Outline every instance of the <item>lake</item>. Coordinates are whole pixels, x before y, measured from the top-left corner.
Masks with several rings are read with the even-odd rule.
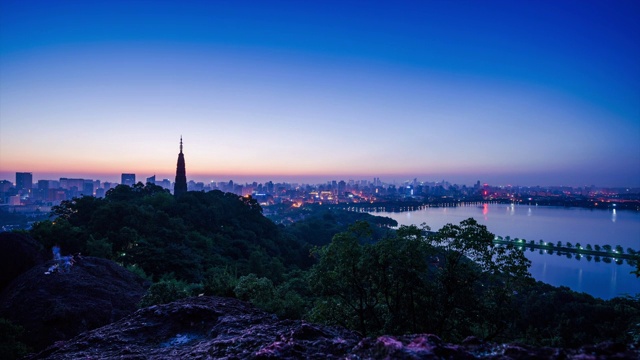
[[[556,244],[557,242],[586,245],[621,245],[625,250],[629,247],[640,251],[640,212],[613,210],[598,210],[578,208],[551,207],[507,204],[475,204],[466,206],[452,207],[436,207],[404,212],[377,212],[372,214],[379,216],[386,216],[396,220],[401,225],[418,225],[425,223],[435,231],[448,223],[458,224],[463,220],[471,217],[487,227],[489,231],[499,236],[538,241],[542,240]],[[525,254],[532,262],[530,269],[532,276],[536,279],[555,286],[566,286],[576,291],[587,293],[600,298],[607,299],[626,294],[640,294],[640,279],[629,273],[635,269],[626,263],[621,264],[587,261],[584,257],[579,260],[556,255],[540,254],[538,250],[532,251],[526,249]]]

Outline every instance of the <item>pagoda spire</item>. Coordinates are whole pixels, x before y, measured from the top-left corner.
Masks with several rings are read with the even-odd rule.
[[[180,140],[180,151],[178,155],[176,174],[174,186],[174,196],[179,196],[187,192],[186,169],[184,156],[183,151],[183,141],[181,135]]]

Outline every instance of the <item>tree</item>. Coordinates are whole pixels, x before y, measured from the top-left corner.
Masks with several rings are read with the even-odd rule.
[[[405,331],[418,332],[424,329],[423,323],[427,320],[430,307],[429,300],[434,297],[430,293],[429,278],[433,276],[434,266],[430,265],[430,259],[437,259],[434,249],[427,242],[424,233],[431,229],[425,225],[421,228],[414,226],[402,226],[392,235],[388,236],[371,246],[371,258],[373,262],[373,279],[376,286],[379,291],[380,303],[383,324],[382,333],[401,333]]]
[[[158,282],[151,285],[139,303],[139,307],[146,307],[159,304],[163,304],[175,301],[179,299],[194,295],[193,288],[186,283],[171,277],[166,277]]]
[[[248,275],[240,277],[240,278],[234,290],[235,295],[240,299],[245,301],[249,301],[255,305],[266,310],[270,308],[270,303],[274,300],[275,288],[271,280],[263,277],[259,278],[256,274],[252,273]]]
[[[380,328],[380,322],[374,314],[379,300],[377,290],[374,286],[371,263],[367,251],[360,244],[361,239],[368,238],[371,232],[368,223],[359,222],[351,226],[348,231],[335,235],[329,245],[319,248],[314,248],[312,254],[318,258],[318,263],[310,270],[310,281],[314,289],[322,298],[317,301],[311,315],[313,319],[340,325],[358,330],[365,336],[374,328]]]
[[[470,218],[457,225],[447,224],[431,238],[431,244],[443,249],[441,264],[437,275],[439,300],[441,307],[437,321],[437,333],[442,334],[454,332],[474,317],[483,314],[490,314],[483,323],[490,324],[485,337],[490,338],[495,336],[506,328],[506,320],[512,315],[510,306],[515,288],[531,277],[527,270],[531,263],[523,253],[512,245],[494,247],[492,241],[494,235],[487,230],[486,226],[478,224],[476,220]],[[494,284],[488,291],[482,292],[478,289],[481,285],[481,279],[490,279]]]

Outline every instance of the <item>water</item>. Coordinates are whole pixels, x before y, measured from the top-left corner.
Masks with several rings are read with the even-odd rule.
[[[624,249],[631,248],[640,251],[640,213],[632,211],[606,210],[499,204],[486,204],[455,207],[427,208],[421,210],[397,213],[379,212],[373,215],[387,216],[396,220],[400,225],[406,225],[426,223],[435,231],[448,223],[458,224],[462,220],[472,217],[487,227],[489,231],[499,236],[538,241],[543,240],[557,245],[557,242],[586,245],[621,245]],[[533,252],[526,250],[526,256],[533,262],[530,271],[535,279],[557,286],[566,286],[576,291],[583,292],[605,299],[627,294],[633,295],[640,294],[640,279],[629,273],[635,269],[626,263],[621,264],[587,261],[584,257],[580,260],[570,259],[564,256],[541,254],[537,249]]]

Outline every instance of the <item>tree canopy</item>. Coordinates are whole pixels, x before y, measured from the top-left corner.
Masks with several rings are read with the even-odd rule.
[[[290,225],[276,224],[264,216],[261,208],[255,199],[222,192],[188,192],[177,198],[158,186],[138,184],[132,187],[122,185],[108,191],[105,198],[82,197],[63,202],[53,209],[52,219],[35,223],[29,234],[47,248],[59,245],[65,255],[79,253],[111,259],[155,281],[141,305],[151,305],[201,293],[242,298],[282,317],[306,319],[355,329],[366,335],[417,333],[435,333],[447,340],[460,341],[470,335],[498,341],[520,341],[538,345],[575,346],[603,341],[637,341],[640,337],[640,298],[636,296],[605,301],[564,288],[555,288],[532,280],[528,272],[529,263],[522,251],[509,244],[497,246],[487,228],[473,219],[447,225],[433,233],[428,226],[396,226],[389,218],[378,219],[370,215],[317,207],[288,213],[285,217],[297,219]]]

